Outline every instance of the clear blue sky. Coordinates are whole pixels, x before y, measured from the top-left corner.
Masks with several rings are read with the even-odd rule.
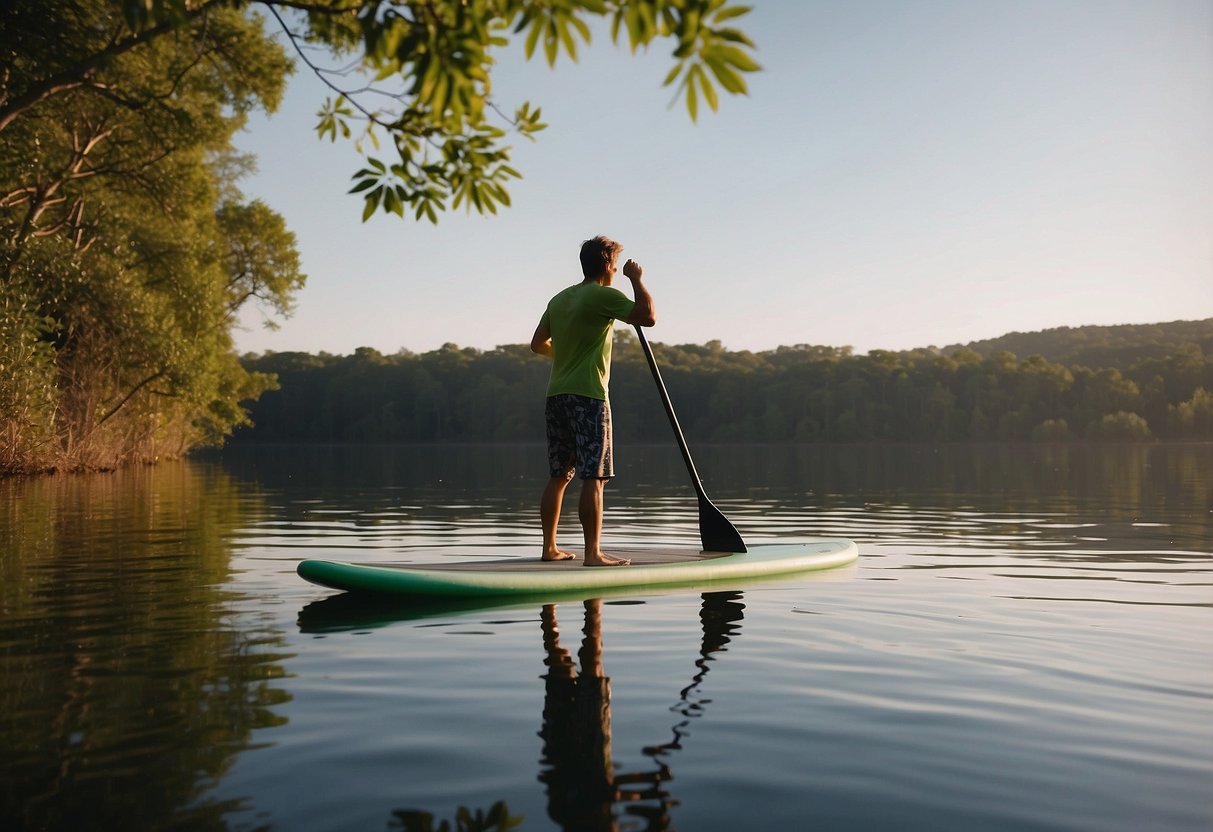
[[[763,72],[749,76],[749,97],[723,97],[719,113],[702,113],[696,126],[660,83],[671,63],[665,43],[633,58],[600,28],[578,63],[522,60],[520,41],[500,56],[493,93],[507,111],[525,99],[542,108],[549,130],[515,145],[515,165],[526,177],[512,185],[513,207],[494,217],[448,213],[437,226],[381,215],[362,225],[360,198],[346,194],[359,160],[349,144],[320,142],[312,129],[325,90],[301,66],[277,115],[254,119],[237,144],[258,157],[259,170],[242,188],[279,211],[296,234],[308,281],[293,316],[272,332],[252,313],[236,336],[238,350],[350,353],[358,346],[424,352],[448,342],[484,349],[527,342],[549,296],[580,278],[576,252],[582,239],[601,233],[619,240],[643,266],[660,315],[651,340],[681,344],[720,340],[727,348],[760,350],[801,343],[891,349],[949,344],[1064,325],[1142,323],[1213,317],[1213,3],[1206,0],[831,0],[754,0],[755,11],[739,22],[756,41]]]

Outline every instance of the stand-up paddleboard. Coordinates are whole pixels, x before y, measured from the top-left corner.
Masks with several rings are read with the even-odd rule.
[[[713,553],[665,548],[624,549],[616,546],[611,553],[631,558],[633,565],[621,567],[585,567],[580,560],[543,563],[539,558],[415,565],[360,564],[307,559],[296,567],[299,575],[312,583],[339,590],[437,598],[477,598],[664,586],[689,586],[741,579],[749,579],[843,566],[859,556],[854,542],[843,539],[812,538],[790,543],[752,545],[746,553]]]

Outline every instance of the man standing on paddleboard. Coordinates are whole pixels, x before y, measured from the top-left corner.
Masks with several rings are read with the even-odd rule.
[[[614,320],[646,327],[656,324],[652,298],[642,282],[643,268],[631,259],[623,265],[623,274],[632,282],[634,301],[612,286],[622,245],[601,235],[582,243],[580,257],[584,280],[559,292],[549,302],[534,333],[530,349],[553,360],[545,407],[546,429],[550,477],[541,498],[541,518],[544,540],[543,561],[570,560],[576,555],[557,547],[556,534],[565,489],[576,474],[583,481],[577,508],[585,539],[584,566],[627,566],[631,561],[603,554],[600,546],[604,485],[613,476],[612,431],[608,394]]]

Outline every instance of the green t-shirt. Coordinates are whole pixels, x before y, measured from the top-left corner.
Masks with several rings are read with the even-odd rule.
[[[553,363],[547,395],[575,394],[606,401],[610,372],[613,320],[629,317],[635,304],[617,289],[594,282],[586,282],[566,288],[550,300],[541,320],[551,333],[553,348]]]

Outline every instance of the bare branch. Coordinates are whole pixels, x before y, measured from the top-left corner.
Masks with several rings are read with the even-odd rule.
[[[100,427],[111,418],[137,394],[142,388],[165,375],[165,371],[161,370],[144,379],[134,386],[120,402],[97,422],[96,427]]]
[[[298,35],[290,30],[274,5],[281,5],[299,8],[299,5],[286,3],[280,4],[266,4],[267,8],[277,21],[302,61],[325,85],[347,101],[369,121],[374,124],[390,130],[392,125],[381,120],[378,115],[367,109],[352,97],[350,93],[333,83],[327,76],[329,72],[315,65],[300,45]]]

